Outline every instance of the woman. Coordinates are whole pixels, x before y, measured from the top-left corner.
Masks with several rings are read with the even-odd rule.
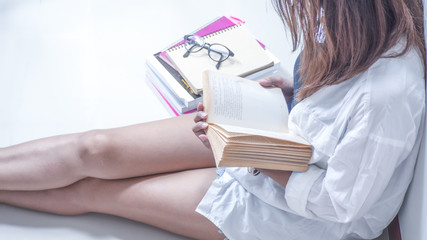
[[[424,115],[424,45],[422,19],[422,5],[415,0],[368,0],[306,1],[286,0],[274,2],[279,14],[291,30],[295,49],[300,42],[304,47],[298,72],[301,85],[293,99],[292,83],[282,78],[274,77],[259,81],[265,87],[281,87],[287,98],[296,103],[290,114],[289,127],[313,144],[313,155],[307,172],[289,172],[258,169],[261,173],[255,177],[244,168],[229,168],[216,171],[208,140],[203,132],[207,127],[203,105],[199,105],[197,114],[115,129],[99,130],[42,139],[6,148],[0,149],[0,202],[47,212],[70,215],[92,212],[99,212],[121,216],[146,223],[196,239],[261,239],[367,239],[377,237],[397,213],[411,178],[420,142]]]

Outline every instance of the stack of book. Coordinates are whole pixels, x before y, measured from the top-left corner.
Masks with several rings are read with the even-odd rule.
[[[200,51],[195,54],[191,54],[187,57],[183,57],[187,50],[184,46],[184,40],[183,38],[164,49],[146,58],[146,78],[153,90],[170,113],[175,116],[194,112],[199,102],[202,102],[202,96],[203,92],[202,83],[202,73],[206,70],[217,71],[232,75],[254,80],[273,74],[278,68],[280,63],[279,59],[266,49],[265,45],[260,42],[249,32],[245,26],[244,21],[233,17],[222,17],[217,18],[190,34],[192,34],[202,37],[207,43],[219,43],[229,48],[235,55],[221,63],[221,67],[216,70],[216,65],[208,56],[208,51]]]

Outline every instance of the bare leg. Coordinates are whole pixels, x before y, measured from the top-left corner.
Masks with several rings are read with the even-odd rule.
[[[218,234],[217,229],[212,223],[194,211],[199,202],[216,176],[214,167],[205,169],[191,170],[181,172],[138,178],[118,180],[85,179],[65,188],[39,191],[0,191],[0,202],[37,210],[60,214],[79,214],[87,212],[97,212],[115,215],[146,223],[175,233],[197,239],[223,239],[224,235]]]
[[[186,116],[108,130],[97,130],[84,133],[66,135],[47,138],[0,149],[0,190],[41,190],[66,186],[81,179],[88,177],[107,179],[116,179],[148,175],[159,173],[215,166],[212,154],[194,135],[191,129],[193,125],[193,115]]]

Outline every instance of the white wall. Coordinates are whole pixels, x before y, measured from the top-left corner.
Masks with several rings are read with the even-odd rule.
[[[427,239],[427,222],[427,180],[425,176],[427,166],[426,163],[427,159],[426,148],[426,136],[427,126],[424,132],[424,137],[421,146],[420,152],[416,166],[414,178],[409,189],[404,203],[399,214],[399,219],[401,234],[403,240],[422,240]],[[427,26],[427,9],[424,7],[424,26]],[[425,27],[424,32],[425,37],[427,41],[427,27]],[[427,0],[422,0],[425,7],[427,3]]]
[[[427,218],[427,180],[424,174],[427,172],[426,157],[426,137],[425,134],[423,139],[419,157],[416,166],[415,175],[407,194],[405,201],[399,214],[399,221],[401,232],[402,240],[422,240],[427,239]]]

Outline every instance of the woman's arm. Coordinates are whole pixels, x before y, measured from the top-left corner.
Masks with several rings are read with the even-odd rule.
[[[286,187],[286,185],[292,173],[291,171],[276,170],[264,169],[256,169],[258,170],[262,173],[268,176],[283,186]]]

